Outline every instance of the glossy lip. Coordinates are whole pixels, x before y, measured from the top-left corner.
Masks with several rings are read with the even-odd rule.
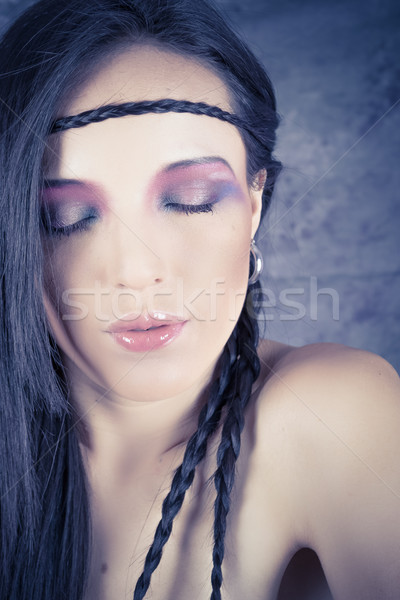
[[[116,333],[130,331],[143,331],[171,324],[181,323],[185,321],[183,318],[163,312],[158,311],[151,314],[150,313],[136,314],[132,313],[121,316],[119,319],[113,322],[106,328],[109,333]]]
[[[126,315],[117,321],[111,323],[106,332],[112,335],[115,342],[123,348],[131,352],[147,352],[161,348],[168,345],[178,337],[187,321],[174,315],[170,315],[166,313],[158,312],[152,315],[148,314],[143,314],[138,316],[132,315]]]

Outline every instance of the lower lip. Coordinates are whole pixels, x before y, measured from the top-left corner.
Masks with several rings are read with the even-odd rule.
[[[146,352],[158,349],[168,345],[178,337],[181,332],[185,322],[179,322],[181,323],[176,323],[164,325],[146,330],[134,330],[116,333],[112,333],[115,342],[130,352]]]

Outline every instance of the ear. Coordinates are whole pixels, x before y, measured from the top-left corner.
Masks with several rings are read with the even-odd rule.
[[[262,197],[265,184],[267,177],[267,172],[265,169],[261,169],[256,175],[250,188],[250,196],[252,204],[252,231],[251,235],[253,239],[258,229],[260,223],[262,206]]]

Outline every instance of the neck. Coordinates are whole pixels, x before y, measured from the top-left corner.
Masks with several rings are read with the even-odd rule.
[[[197,421],[200,410],[207,401],[210,382],[214,379],[215,365],[188,389],[172,397],[161,398],[151,401],[142,401],[124,398],[103,389],[94,384],[80,371],[70,364],[68,370],[72,402],[75,409],[76,421],[82,444],[91,460],[96,462],[104,457],[113,462],[129,458],[130,465],[140,465],[145,469],[149,464],[160,461],[170,452],[185,446],[187,441],[197,428]]]

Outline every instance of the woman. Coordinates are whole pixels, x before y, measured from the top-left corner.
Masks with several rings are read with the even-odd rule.
[[[282,577],[291,557],[301,548],[313,548],[320,558],[328,582],[318,597],[350,598],[397,598],[400,587],[400,477],[395,458],[399,442],[398,378],[389,365],[375,355],[327,344],[296,349],[258,338],[255,310],[261,261],[253,240],[268,204],[280,166],[272,156],[277,120],[272,85],[256,60],[207,1],[97,0],[91,3],[44,0],[27,11],[6,34],[1,45],[2,157],[2,415],[2,599],[24,599],[221,598],[273,599],[288,593]]]

